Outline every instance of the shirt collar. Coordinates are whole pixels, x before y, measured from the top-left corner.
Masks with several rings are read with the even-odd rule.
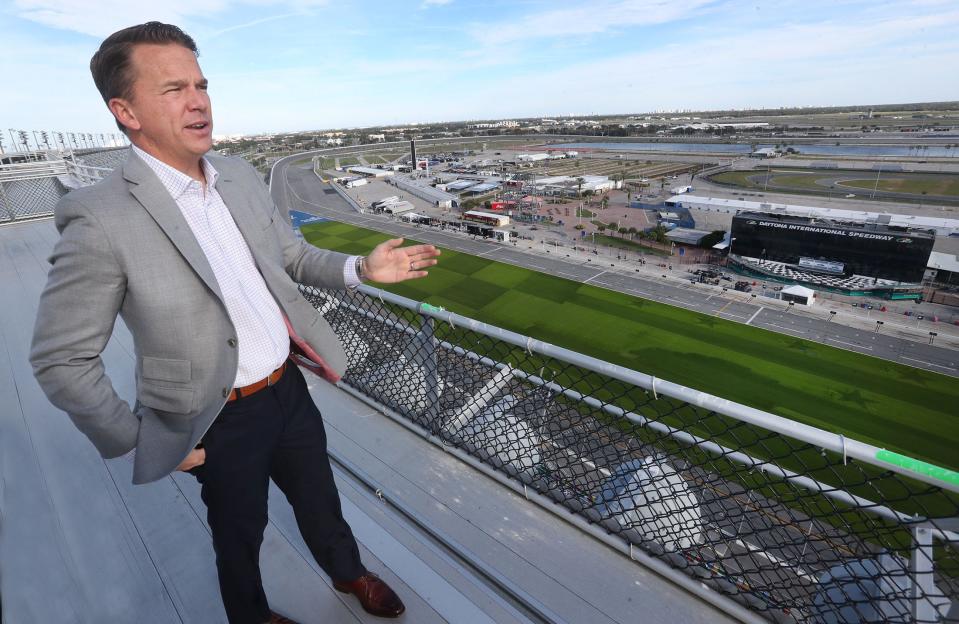
[[[184,173],[159,160],[135,145],[131,145],[133,152],[145,162],[158,177],[161,183],[176,201],[196,180]],[[215,188],[218,178],[218,172],[204,155],[201,160],[201,164],[208,188]]]

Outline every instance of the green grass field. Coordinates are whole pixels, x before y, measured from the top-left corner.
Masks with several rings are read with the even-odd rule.
[[[847,187],[851,190],[873,190],[876,185],[875,175],[857,178],[863,172],[839,170],[816,170],[810,171],[770,168],[771,177],[767,189],[796,190],[804,190],[819,194],[827,193],[831,190],[829,185],[818,184],[816,180],[849,174],[849,178],[837,183],[835,191]],[[878,190],[891,192],[913,194],[918,197],[924,194],[959,197],[959,176],[943,174],[932,174],[928,175],[887,173],[879,179]],[[749,178],[761,176],[767,172],[762,168],[753,170],[723,172],[709,177],[711,181],[751,189],[762,189],[765,185],[760,181],[755,181]]]
[[[940,195],[959,196],[959,176],[931,176],[929,177],[919,177],[884,179],[878,180],[878,190],[901,193]],[[876,179],[849,180],[841,182],[841,186],[847,186],[872,191],[876,186]]]
[[[481,258],[444,249],[440,263],[426,279],[389,286],[390,291],[496,325],[763,410],[954,469],[959,468],[958,379],[784,335]],[[388,236],[342,223],[326,222],[302,227],[305,239],[317,246],[353,254],[364,254]]]

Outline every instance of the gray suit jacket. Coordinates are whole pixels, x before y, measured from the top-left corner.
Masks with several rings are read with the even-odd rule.
[[[36,378],[51,402],[68,414],[106,459],[137,449],[132,482],[147,483],[171,473],[207,431],[225,403],[237,371],[236,334],[211,267],[175,202],[149,167],[132,152],[124,165],[98,184],[69,193],[56,206],[55,222],[61,236],[53,251],[47,283],[40,300],[30,357]],[[341,376],[347,360],[336,334],[297,289],[296,282],[327,288],[344,288],[344,254],[320,250],[298,239],[276,208],[258,173],[243,160],[207,155],[219,174],[217,189],[236,222],[269,289],[296,332]],[[130,330],[135,344],[137,401],[133,407],[118,397],[99,357],[110,337],[118,313]]]

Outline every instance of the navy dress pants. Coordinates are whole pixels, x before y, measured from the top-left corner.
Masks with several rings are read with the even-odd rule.
[[[286,371],[278,383],[249,396],[227,403],[202,440],[206,453],[206,463],[190,471],[201,484],[201,496],[207,508],[215,553],[221,595],[230,624],[261,624],[270,620],[270,611],[262,585],[259,564],[259,553],[268,519],[268,487],[271,477],[292,506],[299,529],[317,563],[335,581],[352,581],[365,573],[354,536],[343,516],[327,453],[327,443],[321,415],[309,394],[302,372],[289,362]]]

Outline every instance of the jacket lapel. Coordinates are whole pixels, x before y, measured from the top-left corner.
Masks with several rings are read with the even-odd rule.
[[[223,297],[212,269],[205,255],[176,203],[153,172],[139,157],[132,153],[123,166],[123,177],[130,183],[130,192],[143,206],[198,275],[216,296],[222,301]]]
[[[248,246],[257,266],[262,272],[263,262],[261,261],[259,245],[254,244],[262,234],[262,227],[258,229],[252,211],[249,200],[249,195],[243,192],[233,180],[225,166],[217,169],[219,176],[216,189],[228,210],[231,214],[236,225]]]

